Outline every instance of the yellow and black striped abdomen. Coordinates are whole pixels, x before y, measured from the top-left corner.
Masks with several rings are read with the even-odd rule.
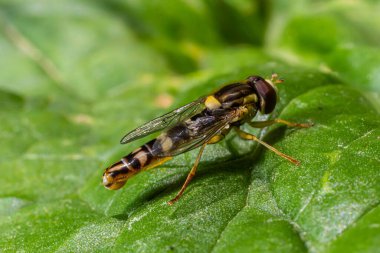
[[[155,155],[153,151],[153,144],[157,143],[157,139],[155,139],[145,144],[109,167],[105,171],[103,175],[103,185],[109,189],[116,190],[122,187],[130,177],[143,170],[155,167],[172,158],[170,157],[163,157]]]

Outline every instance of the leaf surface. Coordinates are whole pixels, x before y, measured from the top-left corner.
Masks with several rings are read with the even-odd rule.
[[[291,4],[279,0],[276,5],[266,1],[171,1],[165,6],[152,1],[45,1],[14,1],[2,0],[0,6],[0,202],[0,249],[5,252],[175,252],[377,252],[380,238],[379,222],[380,218],[380,115],[378,33],[380,25],[376,16],[380,6],[374,1],[353,2],[350,6],[334,0],[329,4],[299,0]],[[291,128],[275,124],[262,130],[244,126],[244,130],[255,134],[276,148],[300,161],[301,165],[297,167],[255,143],[239,139],[233,131],[224,141],[206,148],[196,175],[181,200],[171,207],[166,204],[179,190],[196,158],[197,150],[185,153],[154,169],[136,174],[120,191],[108,191],[101,185],[101,176],[105,168],[147,141],[149,137],[124,145],[117,145],[124,134],[145,122],[218,89],[224,84],[243,79],[252,74],[268,77],[275,72],[286,81],[279,85],[279,100],[275,110],[270,117],[315,124],[309,128]],[[261,114],[254,120],[265,120]]]

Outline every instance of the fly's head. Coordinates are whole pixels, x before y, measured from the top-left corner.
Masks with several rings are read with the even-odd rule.
[[[259,76],[249,76],[247,79],[247,84],[251,86],[255,91],[256,94],[258,98],[258,108],[262,114],[267,114],[271,113],[274,109],[276,105],[278,96],[277,93],[277,89],[275,85],[276,84],[280,82],[282,82],[282,80],[277,79],[277,75],[273,73],[271,80],[267,80]]]

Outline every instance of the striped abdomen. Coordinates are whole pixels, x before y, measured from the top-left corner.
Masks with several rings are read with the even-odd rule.
[[[154,139],[134,151],[109,167],[105,171],[103,175],[103,185],[109,189],[116,190],[122,187],[130,177],[141,171],[157,166],[172,158],[170,157],[163,157],[155,155],[153,150],[153,146],[157,141],[157,139]]]
[[[216,117],[214,116],[207,115],[207,110],[204,111],[187,120],[183,123],[178,124],[164,132],[155,139],[145,144],[106,169],[103,175],[103,185],[109,189],[116,190],[122,187],[130,177],[141,171],[155,167],[169,160],[172,156],[180,154],[185,150],[189,150],[198,146],[192,145],[194,138],[206,134],[208,129],[210,129],[216,121]]]
[[[106,169],[103,175],[103,185],[109,189],[116,190],[122,187],[130,177],[141,171],[155,167],[165,162],[170,159],[172,155],[176,155],[175,151],[177,147],[190,139],[190,131],[185,124],[180,124],[175,126],[163,133],[155,139],[150,141],[123,158]]]

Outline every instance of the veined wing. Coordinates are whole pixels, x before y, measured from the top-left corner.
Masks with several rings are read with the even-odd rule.
[[[199,147],[210,140],[213,137],[221,133],[231,122],[235,118],[237,114],[237,110],[232,110],[227,113],[223,115],[217,116],[212,120],[214,124],[208,124],[203,127],[199,127],[198,131],[197,131],[196,135],[192,136],[190,140],[180,144],[174,149],[168,151],[158,155],[159,156],[173,156],[178,155]]]
[[[120,143],[125,144],[135,140],[146,136],[161,130],[169,128],[197,114],[202,111],[205,107],[204,105],[205,97],[202,97],[192,102],[174,110],[150,121],[135,129],[127,134],[121,139]]]

